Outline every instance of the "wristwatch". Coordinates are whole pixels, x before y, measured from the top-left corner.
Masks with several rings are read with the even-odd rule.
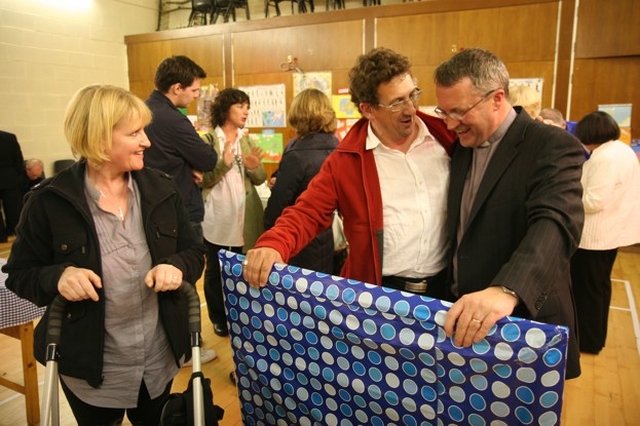
[[[516,292],[504,286],[501,286],[502,291],[516,298],[517,302],[519,303],[520,300],[519,297]]]

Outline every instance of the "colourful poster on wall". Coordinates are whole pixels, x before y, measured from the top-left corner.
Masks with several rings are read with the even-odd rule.
[[[621,134],[619,140],[631,145],[631,124],[632,104],[602,104],[598,106],[598,111],[606,112],[614,118],[620,129]]]
[[[245,127],[251,128],[286,127],[285,84],[277,84],[275,85],[267,85],[238,87],[243,91],[249,95],[251,106]]]
[[[361,115],[356,106],[351,102],[351,98],[349,94],[344,94],[340,95],[334,95],[331,97],[332,105],[338,119],[345,119],[360,118]]]
[[[282,157],[283,151],[283,134],[279,133],[250,133],[249,136],[254,143],[264,151],[262,163],[279,163]]]
[[[332,89],[332,72],[309,72],[305,73],[293,73],[293,95],[294,97],[303,90],[310,88],[314,88],[320,90],[326,95],[330,97]]]
[[[457,347],[444,333],[443,325],[450,303],[277,263],[269,276],[267,286],[260,289],[249,287],[242,278],[244,256],[220,250],[225,295],[243,424],[248,425],[473,425],[560,424],[568,332],[567,328],[513,318],[502,319],[492,328],[486,338],[468,348]]]

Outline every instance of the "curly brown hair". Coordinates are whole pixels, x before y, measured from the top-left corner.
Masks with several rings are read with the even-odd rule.
[[[411,62],[407,57],[397,53],[390,49],[382,47],[378,47],[363,55],[359,56],[355,66],[349,71],[350,88],[351,100],[361,113],[360,103],[367,103],[373,105],[379,104],[378,93],[378,88],[380,84],[389,82],[395,78],[401,76],[406,75],[411,73]]]

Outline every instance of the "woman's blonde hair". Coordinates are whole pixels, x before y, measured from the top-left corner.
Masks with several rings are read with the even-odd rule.
[[[142,121],[143,127],[151,123],[152,113],[142,100],[130,92],[122,88],[109,85],[91,85],[78,90],[73,96],[66,109],[64,120],[64,129],[65,135],[75,157],[80,157],[96,164],[101,164],[110,160],[110,154],[112,146],[112,130],[122,122]]]
[[[298,137],[320,132],[327,133],[334,133],[337,127],[336,116],[329,98],[320,90],[311,88],[303,90],[293,99],[288,116],[288,122],[296,131]]]
[[[511,87],[509,93],[509,101],[512,106],[521,106],[532,118],[536,118],[539,114],[541,109],[541,95],[534,88],[524,85],[516,85],[518,86]]]

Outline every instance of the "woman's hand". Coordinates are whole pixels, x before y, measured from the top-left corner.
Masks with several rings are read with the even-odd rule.
[[[65,268],[57,284],[58,291],[66,300],[75,302],[90,299],[94,301],[99,301],[99,296],[94,288],[102,288],[101,278],[92,271],[88,269],[72,267]]]
[[[252,146],[249,155],[242,155],[242,160],[244,165],[247,170],[253,170],[259,167],[264,151],[260,148],[256,146]]]
[[[227,141],[229,142],[225,142],[223,152],[223,160],[225,164],[227,167],[231,167],[235,157],[236,151],[234,144],[235,146],[235,141]]]
[[[204,174],[203,172],[198,170],[192,169],[192,177],[195,184],[199,186],[202,184],[204,176]]]
[[[267,182],[266,184],[268,188],[268,189],[272,190],[275,185],[276,181],[276,177],[271,177]]]
[[[150,270],[145,277],[145,283],[149,288],[153,288],[157,292],[175,290],[179,288],[183,280],[183,274],[181,270],[170,264],[159,264]]]

